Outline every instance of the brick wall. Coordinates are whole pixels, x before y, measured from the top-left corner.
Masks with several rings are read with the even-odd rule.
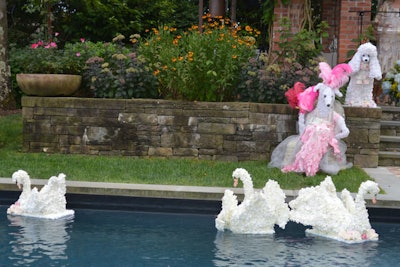
[[[55,97],[22,97],[23,113],[23,152],[34,152],[101,155],[118,155],[140,157],[182,157],[215,160],[241,161],[246,160],[269,160],[273,148],[286,137],[296,133],[297,113],[287,105],[232,102],[226,103],[192,102],[141,99],[125,100]],[[347,123],[351,132],[347,139],[349,160],[362,167],[377,167],[379,142],[380,109],[346,108]]]

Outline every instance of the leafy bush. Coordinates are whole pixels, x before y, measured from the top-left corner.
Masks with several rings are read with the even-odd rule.
[[[105,98],[158,98],[157,85],[157,80],[147,65],[143,57],[137,55],[134,51],[134,46],[130,48],[124,46],[123,41],[126,38],[122,35],[119,35],[113,39],[113,43],[103,44],[104,51],[98,51],[96,56],[89,58],[86,62],[87,66],[84,73],[84,81],[87,88],[94,97]],[[132,41],[136,43],[138,36],[132,36]]]
[[[239,27],[235,29],[231,29],[229,20],[221,18],[213,20],[207,15],[208,21],[200,33],[197,26],[193,26],[186,32],[179,34],[175,28],[165,26],[152,30],[151,36],[139,45],[139,53],[149,61],[149,65],[158,79],[159,85],[159,90],[161,97],[171,99],[179,99],[205,101],[228,101],[235,98],[236,88],[240,81],[240,74],[243,64],[247,62],[248,58],[255,55],[255,37],[260,33],[247,26],[244,31]]]
[[[320,36],[325,36],[324,30],[326,26],[325,23],[320,24],[315,31],[301,30],[297,34],[292,33],[290,21],[286,18],[280,20],[281,31],[279,31],[280,40],[278,44],[279,49],[276,51],[272,51],[268,54],[261,54],[257,57],[251,58],[241,72],[241,82],[237,88],[237,94],[241,101],[246,101],[270,103],[287,103],[285,93],[296,82],[301,82],[308,86],[314,85],[319,82],[318,73],[318,63],[324,59],[319,58],[322,48],[318,43]]]
[[[266,65],[265,58],[262,54],[259,59],[255,58],[250,59],[248,64],[242,71],[241,78],[241,82],[238,88],[237,94],[241,101],[245,101],[265,103],[287,103],[285,95],[285,92],[298,81],[304,83],[307,87],[318,83],[318,61],[314,60],[310,60],[306,67],[288,58],[279,64]]]

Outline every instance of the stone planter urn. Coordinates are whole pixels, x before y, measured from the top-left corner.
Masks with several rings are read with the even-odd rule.
[[[17,83],[20,88],[26,95],[33,96],[70,96],[74,94],[79,88],[82,80],[82,76],[78,75],[58,74],[17,74],[16,77]]]

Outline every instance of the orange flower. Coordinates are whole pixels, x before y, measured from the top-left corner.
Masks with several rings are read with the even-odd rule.
[[[156,76],[161,72],[159,70],[155,70],[153,73],[154,76]]]
[[[235,59],[237,58],[237,55],[232,55],[232,58]]]
[[[163,28],[165,32],[166,31],[168,30],[168,26],[164,26]]]

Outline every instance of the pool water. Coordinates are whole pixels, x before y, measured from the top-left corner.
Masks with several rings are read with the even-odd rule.
[[[274,236],[256,235],[241,235],[228,232],[218,232],[214,226],[214,216],[201,215],[91,210],[77,209],[74,218],[58,220],[46,220],[24,217],[6,216],[6,207],[0,206],[0,266],[203,266],[362,266],[396,266],[398,262],[398,250],[400,246],[400,224],[373,223],[373,226],[380,235],[380,241],[357,244],[348,244],[316,237],[309,237],[305,235],[303,226],[290,222],[285,230],[278,230]]]

